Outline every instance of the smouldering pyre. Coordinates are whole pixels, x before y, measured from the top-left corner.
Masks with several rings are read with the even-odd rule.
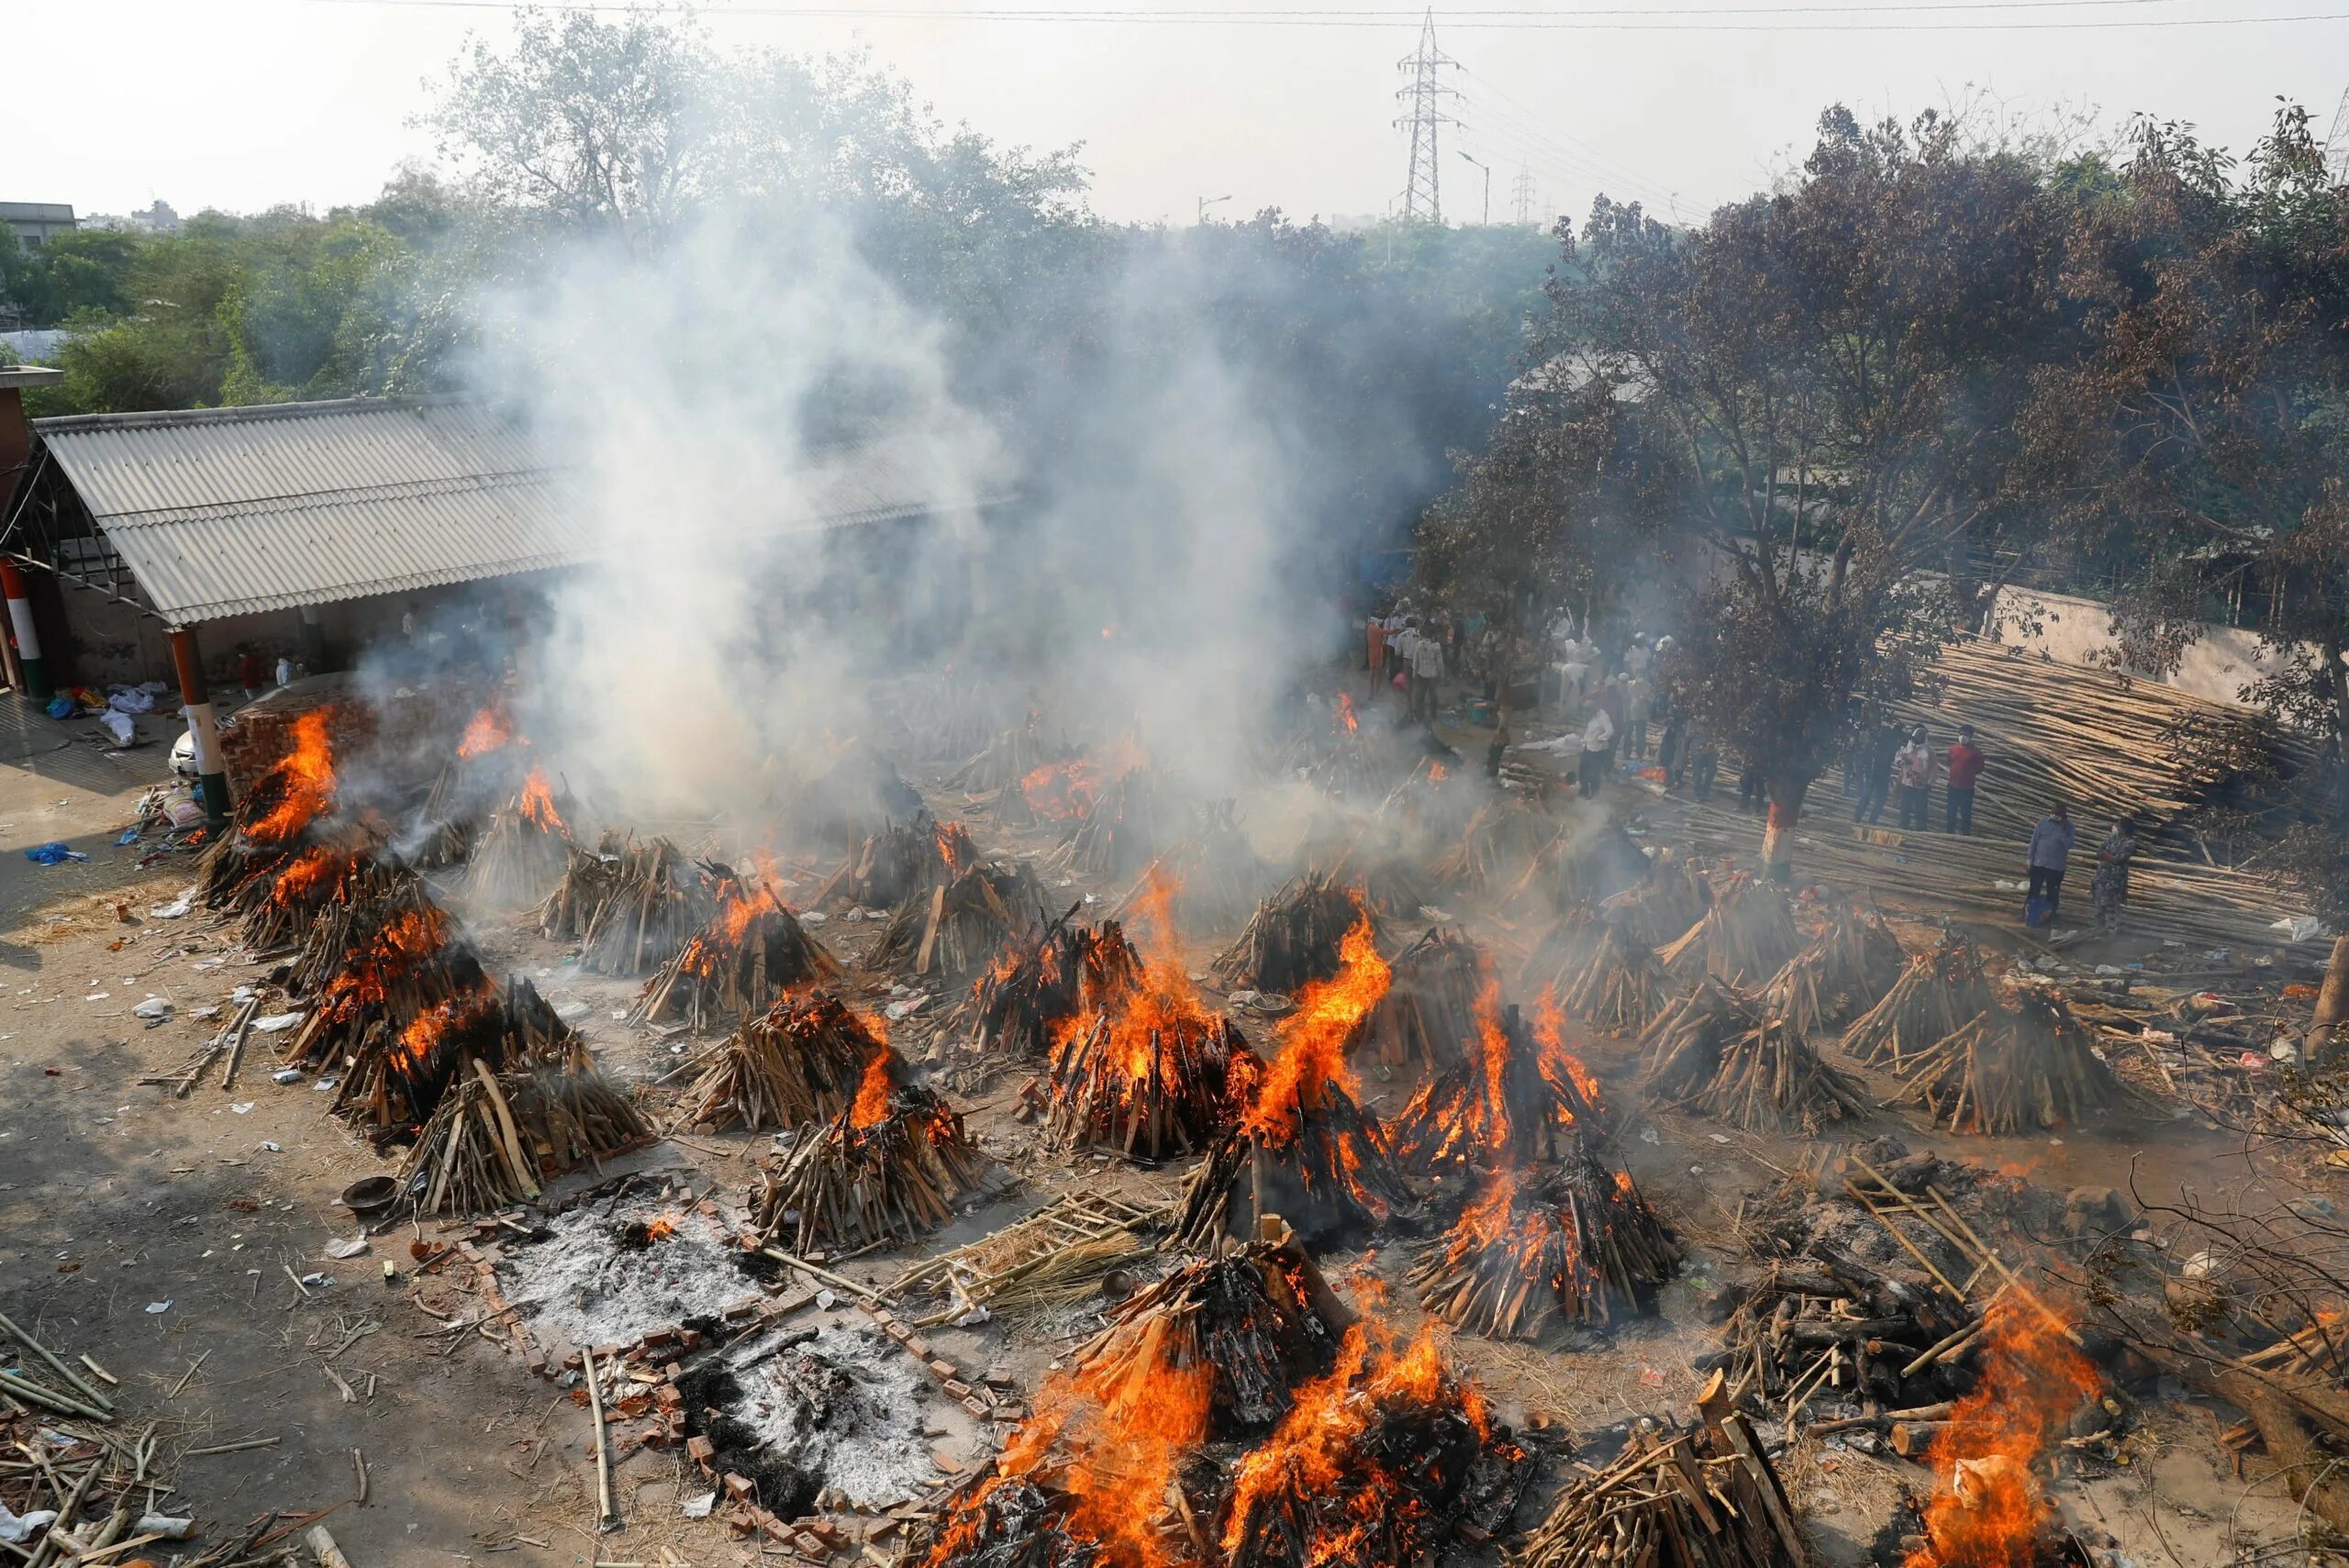
[[[768,876],[746,880],[727,867],[716,867],[711,877],[715,914],[649,981],[629,1013],[631,1022],[654,1023],[675,1019],[697,1029],[718,1023],[739,1020],[763,1012],[787,992],[834,982],[841,966],[785,905]]]

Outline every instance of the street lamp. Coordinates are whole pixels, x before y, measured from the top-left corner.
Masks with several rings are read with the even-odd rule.
[[[1197,198],[1197,224],[1203,225],[1206,212],[1209,207],[1233,199],[1230,195],[1212,197],[1201,196]]]
[[[1460,157],[1479,168],[1483,174],[1483,226],[1489,227],[1490,219],[1489,205],[1491,172],[1488,165],[1462,150],[1455,150]]]

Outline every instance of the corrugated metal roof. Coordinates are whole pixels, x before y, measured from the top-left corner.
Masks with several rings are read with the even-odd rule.
[[[565,474],[544,465],[523,430],[482,404],[454,398],[393,402],[372,400],[37,420],[33,427],[161,617],[176,624],[529,572],[584,562],[613,549],[567,500]],[[816,453],[801,482],[783,488],[800,499],[789,513],[747,519],[743,536],[768,537],[1003,499],[952,495],[906,450],[877,441]]]

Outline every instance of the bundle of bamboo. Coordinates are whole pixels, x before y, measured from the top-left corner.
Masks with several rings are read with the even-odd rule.
[[[1454,1227],[1425,1250],[1408,1275],[1426,1309],[1459,1328],[1494,1338],[1536,1339],[1552,1322],[1607,1323],[1652,1309],[1656,1291],[1676,1271],[1685,1251],[1625,1173],[1609,1173],[1577,1136],[1559,1166],[1537,1177],[1507,1167],[1489,1173]]]
[[[1887,1065],[1898,1071],[1919,1052],[1943,1039],[1989,1006],[1992,998],[1979,951],[1962,939],[1949,937],[1910,960],[1909,967],[1876,1006],[1851,1024],[1841,1041],[1844,1052],[1862,1063]]]
[[[1784,893],[1738,873],[1718,885],[1711,906],[1677,939],[1658,950],[1658,959],[1673,980],[1685,984],[1705,974],[1731,985],[1751,985],[1777,972],[1800,952],[1804,945]]]
[[[804,1130],[787,1154],[763,1169],[753,1202],[753,1229],[770,1241],[788,1233],[797,1255],[826,1250],[849,1250],[912,1239],[948,1222],[958,1201],[978,1187],[986,1160],[968,1137],[961,1114],[928,1088],[898,1083],[903,1072],[891,1052],[881,1059],[893,1084],[881,1106],[864,1103],[878,1096],[863,1095],[829,1121]]]
[[[1954,1131],[1999,1136],[2076,1124],[2086,1112],[2110,1106],[2121,1095],[2120,1084],[2093,1049],[2093,1038],[2060,998],[2033,991],[2021,991],[1994,1003],[1945,1037],[1906,1059],[1898,1068],[1907,1087],[1894,1103],[1915,1106]]]
[[[868,1066],[885,1046],[862,1018],[828,992],[818,990],[780,997],[765,1014],[749,1019],[727,1040],[693,1060],[696,1075],[683,1095],[676,1118],[679,1124],[724,1130],[738,1128],[747,1132],[792,1128],[833,1117],[851,1102]]]
[[[1830,910],[1825,927],[1804,951],[1787,962],[1764,987],[1765,1009],[1807,1036],[1829,1025],[1841,1025],[1875,1004],[1898,979],[1908,965],[1905,952],[1879,914],[1861,911],[1846,902]]]
[[[1798,1030],[1783,1018],[1764,1016],[1747,1005],[1734,1004],[1710,1017],[1734,1025],[1726,1030],[1693,1021],[1657,1041],[1645,1083],[1653,1102],[1753,1131],[1779,1132],[1798,1129],[1815,1138],[1822,1123],[1863,1117],[1867,1107],[1861,1089],[1850,1077],[1820,1058]]]
[[[1635,1033],[1646,1027],[1664,999],[1664,977],[1651,951],[1628,940],[1622,931],[1611,924],[1603,927],[1581,965],[1571,973],[1560,998],[1568,1013],[1593,1026],[1617,1033]]]

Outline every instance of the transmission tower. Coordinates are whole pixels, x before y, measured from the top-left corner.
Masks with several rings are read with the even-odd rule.
[[[2325,150],[2327,170],[2335,183],[2349,183],[2349,91],[2344,91],[2327,138]]]
[[[1404,219],[1442,223],[1439,131],[1443,124],[1458,124],[1455,117],[1442,111],[1442,100],[1456,95],[1454,90],[1442,84],[1439,72],[1455,63],[1437,47],[1431,6],[1426,14],[1419,44],[1414,53],[1397,63],[1407,81],[1396,95],[1408,111],[1394,122],[1398,128],[1408,125],[1409,158],[1402,200]]]
[[[1515,222],[1521,227],[1531,226],[1536,200],[1535,184],[1528,166],[1521,164],[1512,186]]]

